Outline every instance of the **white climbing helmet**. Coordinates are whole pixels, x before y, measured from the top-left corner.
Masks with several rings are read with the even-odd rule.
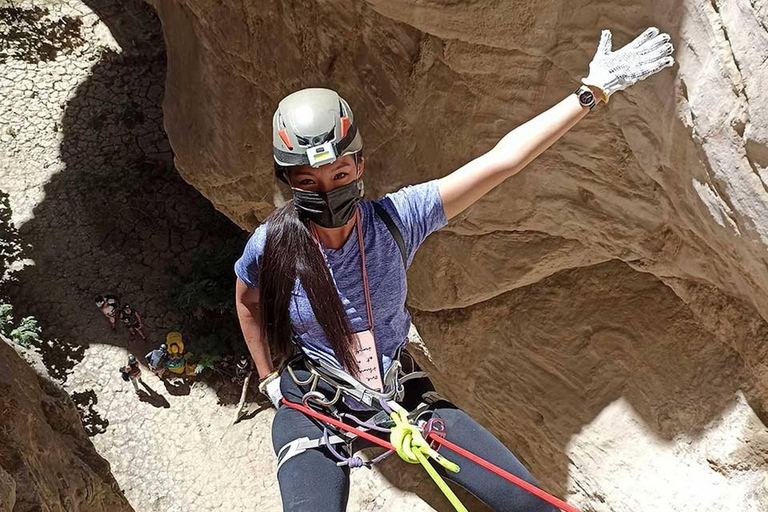
[[[348,103],[333,90],[320,88],[309,88],[292,93],[281,100],[273,117],[273,150],[277,177],[285,181],[284,173],[286,167],[301,165],[309,165],[316,167],[334,162],[338,157],[359,153],[362,149],[362,138],[355,125],[353,115]]]

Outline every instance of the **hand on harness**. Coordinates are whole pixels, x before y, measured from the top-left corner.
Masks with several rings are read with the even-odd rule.
[[[283,396],[280,387],[280,376],[276,371],[269,374],[260,381],[259,386],[259,391],[267,397],[276,409],[280,406]]]
[[[659,30],[654,27],[650,27],[634,40],[615,52],[611,50],[612,33],[608,30],[603,30],[601,36],[595,56],[589,66],[589,75],[582,79],[582,83],[599,88],[603,93],[603,100],[607,103],[614,92],[625,89],[638,81],[643,80],[664,68],[674,65],[674,60],[671,56],[673,49],[669,35],[665,33],[659,34]]]

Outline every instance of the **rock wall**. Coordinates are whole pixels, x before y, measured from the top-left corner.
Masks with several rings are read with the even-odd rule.
[[[8,344],[4,339],[0,339],[0,442],[0,510],[18,512],[44,510],[53,512],[126,511],[133,510],[122,494],[111,472],[109,463],[98,454],[86,434],[76,407],[67,394],[47,379],[39,376]]]
[[[306,86],[333,86],[351,103],[366,143],[367,187],[371,196],[444,175],[492,147],[503,135],[568,95],[585,73],[602,28],[612,29],[615,48],[627,42],[650,24],[672,34],[678,65],[619,94],[588,116],[543,155],[425,242],[409,274],[409,304],[425,339],[423,359],[444,391],[503,438],[549,488],[595,510],[690,509],[691,500],[704,509],[766,509],[765,412],[768,408],[768,125],[764,83],[768,75],[768,13],[764,4],[748,1],[544,2],[361,0],[214,3],[197,0],[152,0],[161,18],[168,50],[167,92],[164,102],[165,123],[180,173],[241,227],[252,230],[285,194],[274,182],[269,144],[271,115],[280,97]],[[708,493],[687,492],[689,481],[704,485]]]

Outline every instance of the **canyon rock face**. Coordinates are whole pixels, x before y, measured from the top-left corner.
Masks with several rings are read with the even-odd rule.
[[[133,510],[122,494],[111,472],[109,463],[97,453],[86,433],[75,405],[66,393],[46,378],[38,376],[33,368],[22,359],[4,339],[0,339],[0,510],[18,512],[44,510],[54,512],[129,512]]]
[[[546,487],[591,510],[663,509],[764,510],[768,505],[766,415],[768,408],[768,96],[768,8],[754,1],[542,2],[375,0],[208,2],[201,0],[154,0],[166,38],[169,63],[163,114],[179,172],[237,224],[250,231],[288,194],[272,179],[271,118],[279,99],[296,89],[312,86],[332,87],[350,102],[365,141],[367,191],[371,197],[444,175],[493,147],[502,136],[570,94],[586,72],[602,28],[612,29],[615,49],[626,43],[652,24],[671,35],[678,64],[616,95],[585,118],[549,150],[426,241],[409,273],[409,305],[424,339],[421,358],[442,391],[500,436]]]

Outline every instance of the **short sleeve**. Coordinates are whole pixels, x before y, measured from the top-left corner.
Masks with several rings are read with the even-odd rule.
[[[246,245],[242,255],[236,262],[234,267],[235,273],[239,279],[245,283],[250,288],[258,288],[259,284],[259,263],[263,254],[266,239],[267,225],[266,223],[259,226],[250,237]]]
[[[437,180],[405,187],[391,194],[387,194],[384,198],[390,200],[396,212],[402,227],[402,233],[406,246],[409,266],[416,251],[429,234],[445,226],[447,221],[439,192]]]

